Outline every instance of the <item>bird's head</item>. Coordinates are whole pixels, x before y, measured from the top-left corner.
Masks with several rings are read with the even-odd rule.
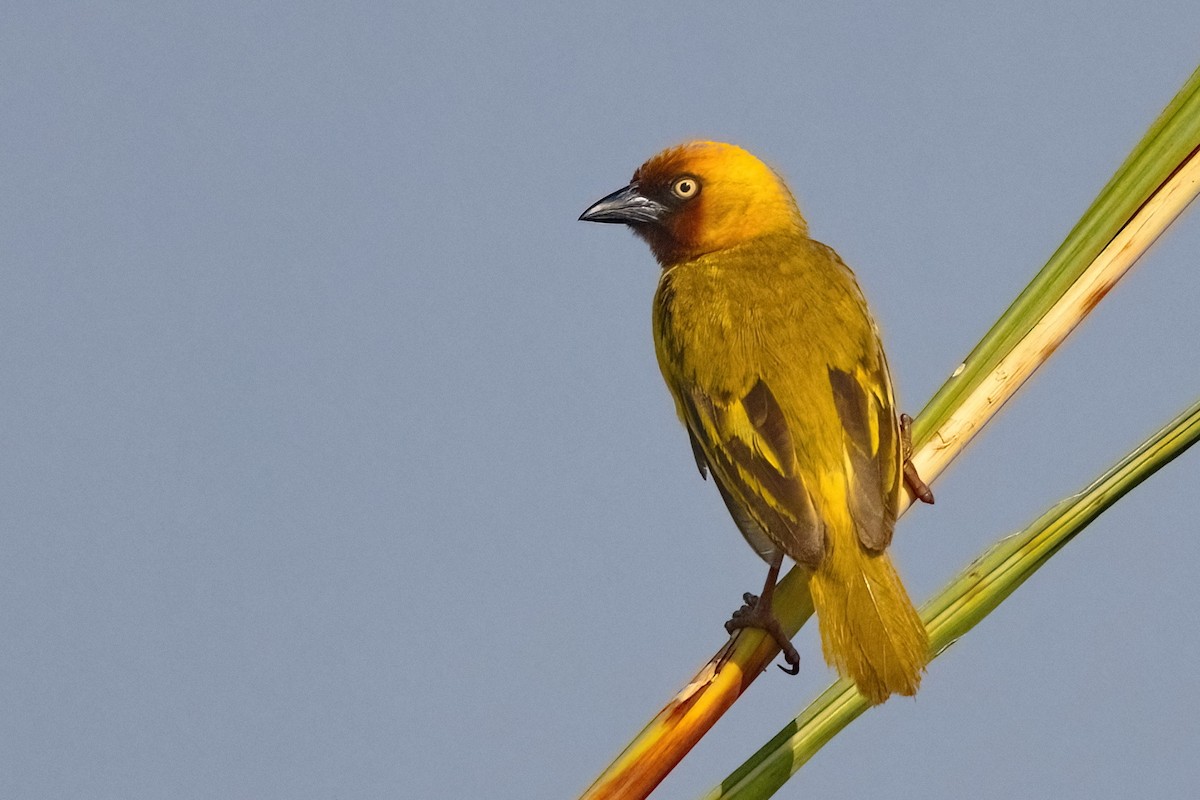
[[[764,235],[789,230],[804,234],[807,227],[792,196],[782,179],[769,167],[741,147],[717,142],[698,141],[667,149],[645,162],[634,174],[630,184],[595,203],[581,215],[580,220],[630,225],[633,231],[648,242],[659,262],[665,266],[742,243]]]

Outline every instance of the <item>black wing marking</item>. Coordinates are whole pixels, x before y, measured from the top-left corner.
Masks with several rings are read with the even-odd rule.
[[[899,439],[898,424],[888,397],[882,397],[870,387],[881,386],[887,391],[887,373],[854,375],[846,371],[830,367],[829,374],[835,405],[844,430],[844,443],[848,466],[847,485],[849,507],[860,543],[867,549],[878,552],[886,549],[892,538],[896,516],[895,488],[899,469]]]

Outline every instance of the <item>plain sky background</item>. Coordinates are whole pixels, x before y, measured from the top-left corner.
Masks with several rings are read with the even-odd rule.
[[[653,359],[648,319],[657,269],[644,245],[622,229],[575,221],[659,148],[696,136],[738,142],[787,176],[813,229],[855,268],[882,325],[903,407],[914,414],[1042,264],[1200,59],[1200,2],[863,3],[600,3],[6,3],[0,40],[0,796],[8,798],[566,798],[576,795],[723,641],[721,622],[765,573],[696,469]],[[895,699],[851,725],[792,780],[780,797],[1075,798],[1192,797],[1200,780],[1199,452],[1190,452],[1119,504],[931,667],[918,699]],[[1200,393],[1200,219],[1193,208],[935,486],[938,503],[905,516],[893,550],[914,596],[923,601],[989,544],[1087,483]],[[810,628],[797,637],[805,669],[793,680],[771,669],[661,787],[656,797],[689,798],[717,783],[822,690],[830,679]]]

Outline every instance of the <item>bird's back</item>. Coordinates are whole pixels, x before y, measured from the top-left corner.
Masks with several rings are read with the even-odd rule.
[[[899,447],[887,371],[875,326],[853,276],[830,247],[792,232],[770,236],[712,255],[677,264],[664,270],[654,302],[655,339],[659,363],[686,426],[696,428],[686,409],[698,392],[724,404],[747,396],[760,381],[780,408],[793,448],[798,476],[814,500],[818,526],[843,525],[856,516],[864,538],[885,543],[890,540],[895,502],[899,487]],[[828,422],[850,416],[871,455],[857,466],[874,474],[851,476],[856,460],[847,457],[847,435],[843,427]],[[716,478],[736,495],[737,475],[722,475],[718,457],[709,457]],[[786,537],[764,525],[767,534],[798,562],[806,555],[788,550]],[[869,380],[882,378],[884,386],[872,395]],[[703,447],[719,444],[706,442],[703,431],[692,431]],[[865,512],[867,505],[879,511],[872,516]],[[854,515],[854,504],[865,508]]]

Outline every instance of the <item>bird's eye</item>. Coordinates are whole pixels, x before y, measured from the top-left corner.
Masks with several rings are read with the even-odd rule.
[[[685,176],[676,180],[672,186],[672,191],[678,198],[686,200],[695,196],[698,192],[700,187],[697,179],[689,176]]]

